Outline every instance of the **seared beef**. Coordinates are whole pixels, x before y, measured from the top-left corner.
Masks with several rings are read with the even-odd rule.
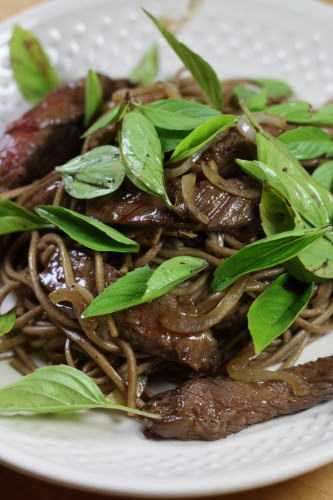
[[[127,181],[123,186],[110,196],[89,200],[87,204],[87,214],[109,224],[124,224],[147,225],[151,224],[165,226],[174,224],[177,219],[166,207],[164,202],[157,197],[148,194],[136,188]]]
[[[63,163],[79,153],[81,144],[80,137],[83,131],[84,99],[84,80],[80,80],[62,87],[51,93],[38,105],[23,115],[20,119],[9,125],[5,133],[0,140],[0,185],[2,189],[15,187],[26,184],[47,174],[55,166]],[[103,85],[104,99],[109,99],[113,91],[126,84],[126,80],[112,80],[104,76],[100,76]]]
[[[195,439],[208,440],[213,440],[225,437],[255,423],[263,422],[279,416],[292,414],[333,398],[333,356],[331,356],[287,370],[301,377],[309,386],[309,393],[304,396],[295,396],[290,386],[286,382],[274,381],[262,383],[244,383],[222,378],[197,378],[186,383],[178,389],[162,393],[151,400],[147,406],[147,410],[158,413],[162,416],[162,420],[146,420],[146,431],[148,435],[170,439],[191,440]]]
[[[195,370],[212,373],[218,368],[220,355],[217,342],[210,333],[203,333],[189,337],[177,335],[164,329],[159,323],[160,301],[156,300],[151,303],[129,309],[115,314],[114,316],[123,336],[129,340],[133,346],[142,351],[159,356],[167,360],[179,362]],[[85,251],[73,249],[69,251],[76,282],[80,285],[88,288],[96,295],[95,274],[94,263],[90,254]],[[60,258],[59,251],[55,250],[48,263],[47,267],[40,275],[40,281],[49,292],[65,286],[64,279],[64,272]],[[121,276],[121,273],[109,264],[105,264],[105,281],[107,285]]]
[[[71,249],[69,252],[76,283],[89,289],[94,294],[96,294],[95,272],[95,268],[92,256],[87,251],[83,251],[76,249]],[[40,275],[40,280],[44,287],[50,292],[65,287],[64,270],[61,261],[59,251],[60,250],[56,249],[50,259],[45,270]],[[119,278],[122,274],[112,266],[108,264],[105,264],[105,283],[107,285]]]
[[[124,337],[131,342],[132,345],[149,354],[157,355],[167,360],[180,362],[188,366],[197,371],[208,372],[215,372],[219,365],[220,354],[217,341],[210,333],[206,332],[190,336],[180,336],[167,330],[160,324],[159,317],[161,310],[161,304],[159,299],[150,303],[135,307],[116,314],[115,319]]]
[[[109,224],[144,225],[179,227],[191,227],[200,225],[190,214],[182,202],[177,205],[177,215],[166,208],[165,204],[158,198],[138,190],[128,183],[115,193],[107,197],[89,200],[87,204],[87,214]],[[195,201],[200,211],[208,216],[209,222],[207,226],[201,225],[201,230],[221,230],[239,228],[254,223],[257,217],[257,202],[232,195],[215,187],[206,180],[202,180],[197,185]],[[244,182],[244,188],[248,183]]]
[[[216,162],[220,176],[227,178],[239,175],[240,171],[236,163],[236,159],[245,159],[250,160],[256,158],[256,145],[249,141],[238,132],[236,128],[233,128],[223,137],[218,141],[214,143],[203,153],[202,158],[204,161],[208,161],[212,160]]]

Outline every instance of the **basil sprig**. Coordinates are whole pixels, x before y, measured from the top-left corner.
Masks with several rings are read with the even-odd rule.
[[[249,273],[270,268],[286,262],[296,256],[327,232],[326,228],[322,229],[302,230],[295,230],[283,232],[279,234],[259,240],[244,247],[232,256],[221,262],[215,271],[212,286],[214,291],[222,291],[228,287],[241,277]]]
[[[109,314],[151,301],[170,292],[175,287],[205,269],[208,265],[206,261],[202,259],[188,256],[172,258],[162,263],[159,267],[154,270],[147,266],[138,268],[128,273],[109,286],[98,296],[94,299],[84,312],[83,316],[87,318]]]
[[[212,117],[220,115],[220,113],[215,109],[193,101],[178,99],[164,99],[139,107],[139,109],[145,116],[151,120],[155,127],[170,130],[177,130],[181,131],[186,130],[191,130],[195,128]]]
[[[56,226],[71,238],[85,247],[96,251],[107,252],[121,252],[119,253],[136,252],[139,250],[139,244],[127,237],[117,230],[91,217],[86,216],[77,212],[61,207],[44,205],[36,208],[37,213],[44,219]]]
[[[258,354],[262,351],[291,326],[308,304],[314,292],[314,283],[306,284],[294,281],[287,273],[280,276],[269,286],[257,298],[252,304],[248,312],[248,324],[250,333],[254,343],[256,353]]]
[[[233,94],[237,97],[239,101],[244,101],[250,111],[259,111],[263,110],[266,106],[268,101],[268,91],[264,88],[253,89],[250,84],[239,84],[233,89]]]
[[[208,62],[204,60],[201,56],[194,52],[181,42],[170,32],[164,27],[160,21],[151,14],[145,10],[144,11],[147,16],[151,19],[170,46],[182,61],[184,65],[191,73],[193,77],[204,92],[213,106],[219,110],[221,110],[223,105],[222,86],[220,81],[215,71]]]
[[[99,77],[94,70],[90,69],[86,78],[85,83],[85,108],[84,121],[86,126],[88,125],[101,106],[103,97],[103,90],[101,82]]]
[[[10,57],[11,67],[17,84],[23,96],[29,101],[33,103],[39,102],[46,94],[59,86],[60,80],[40,42],[33,33],[17,25],[14,29],[10,41]]]
[[[266,203],[260,206],[262,225],[264,230],[267,235],[277,232],[274,222],[276,215],[273,210],[275,204],[270,205],[267,201],[269,195],[265,192],[267,188],[276,193],[286,206],[285,212],[290,212],[294,227],[301,228],[316,228],[324,226],[330,226],[333,218],[333,199],[331,194],[314,180],[288,150],[282,142],[265,133],[257,133],[258,161],[252,161],[238,160],[238,163],[244,171],[264,184],[263,196],[266,196]],[[312,246],[303,251],[288,269],[294,275],[302,280],[329,279],[333,277],[333,255],[332,251],[333,231],[331,230],[326,232],[324,236],[312,244]]]
[[[112,110],[107,112],[97,119],[96,122],[91,125],[88,129],[82,136],[82,138],[86,138],[93,134],[99,130],[119,121],[125,113],[127,109],[127,103],[115,106]]]
[[[164,179],[163,156],[160,140],[156,131],[152,123],[143,115],[136,111],[128,113],[124,118],[121,134],[121,153],[126,169],[127,175],[130,179],[138,188],[151,194],[159,196],[169,205],[171,204],[166,191]]]
[[[329,191],[329,192],[333,193],[333,160],[321,164],[313,173],[312,176],[318,184],[319,184]]]
[[[42,228],[47,226],[46,221],[37,215],[29,211],[9,200],[0,198],[0,236],[7,234],[24,231],[29,231]]]
[[[236,123],[236,116],[221,114],[211,118],[206,121],[195,129],[181,141],[178,144],[171,157],[171,161],[176,162],[192,156],[201,150],[217,136],[230,128]]]
[[[7,313],[0,315],[0,337],[1,337],[8,333],[14,328],[16,320],[16,315],[15,311],[11,311]]]
[[[281,80],[275,79],[259,78],[252,80],[266,90],[268,98],[273,100],[280,99],[290,97],[293,93],[293,91],[289,84]]]
[[[333,156],[333,142],[331,137],[328,133],[317,127],[309,126],[307,127],[303,126],[285,132],[279,136],[279,140],[283,142],[294,156],[299,160],[311,160],[325,155],[328,156]]]
[[[322,107],[316,111],[312,111],[310,104],[303,101],[291,101],[266,108],[265,112],[279,116],[291,123],[307,125],[328,126],[333,126],[333,104],[329,104]]]
[[[145,52],[142,57],[137,64],[133,69],[130,74],[130,79],[137,84],[148,85],[154,82],[158,75],[160,67],[160,63],[159,48],[157,43],[152,43]]]
[[[68,194],[77,199],[91,199],[110,194],[118,189],[124,180],[125,174],[125,168],[121,160],[119,148],[112,146],[100,146],[90,151],[71,160],[64,165],[56,168],[56,171],[62,174],[65,188]]]
[[[91,378],[81,371],[66,365],[56,365],[43,367],[11,384],[0,389],[0,413],[21,413],[44,414],[80,411],[91,409],[106,409],[126,412],[150,418],[159,418],[157,415],[117,404],[103,394],[96,383]]]

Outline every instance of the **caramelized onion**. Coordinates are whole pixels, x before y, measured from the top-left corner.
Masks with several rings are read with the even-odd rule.
[[[227,365],[227,371],[229,376],[234,380],[247,383],[254,382],[262,382],[275,380],[285,382],[292,387],[294,394],[298,396],[304,396],[309,393],[309,387],[305,380],[299,376],[284,370],[271,371],[251,365],[251,358],[253,355],[253,349],[251,347],[246,349],[230,361]]]
[[[210,182],[212,184],[221,190],[230,194],[247,199],[255,200],[260,197],[260,193],[259,189],[251,188],[245,188],[244,183],[237,179],[225,179],[219,175],[218,170],[216,163],[212,160],[207,164],[203,163],[202,168],[203,173]]]
[[[195,200],[196,178],[196,174],[193,173],[182,176],[182,192],[185,203],[188,209],[195,218],[200,222],[207,225],[209,222],[209,218],[204,214],[196,207]]]
[[[223,296],[214,309],[205,314],[189,314],[179,310],[180,309],[174,310],[171,315],[169,310],[163,310],[160,316],[160,321],[163,326],[169,330],[182,334],[189,335],[206,331],[218,323],[227,316],[235,309],[243,294],[247,285],[248,279],[247,277],[239,279]]]

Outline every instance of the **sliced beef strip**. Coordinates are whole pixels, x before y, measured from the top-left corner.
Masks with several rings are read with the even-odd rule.
[[[38,105],[26,113],[19,119],[7,127],[5,134],[0,139],[0,189],[12,188],[26,184],[47,174],[54,166],[65,162],[80,152],[81,143],[81,135],[83,131],[84,99],[84,79],[68,84],[52,92]],[[113,92],[126,84],[127,80],[113,80],[101,75],[104,99],[109,99]]]
[[[290,386],[286,382],[275,381],[260,383],[250,383],[238,382],[225,378],[197,378],[186,383],[179,388],[159,394],[149,402],[146,410],[161,414],[162,420],[146,420],[146,431],[149,436],[171,439],[192,440],[196,439],[205,440],[214,440],[222,438],[239,431],[253,424],[266,421],[279,416],[296,413],[333,398],[333,356],[331,356],[287,370],[296,374],[309,384],[309,393],[304,396],[295,396]]]
[[[180,363],[197,371],[212,373],[218,369],[220,355],[217,342],[211,334],[206,332],[188,337],[183,337],[167,331],[159,323],[160,300],[156,300],[151,303],[129,309],[113,315],[123,336],[129,340],[133,346],[141,351],[159,356],[164,359]],[[73,249],[69,252],[76,281],[80,285],[88,288],[96,295],[95,274],[95,269],[92,257],[88,252]],[[49,292],[65,287],[64,272],[60,258],[59,251],[55,250],[48,263],[47,267],[40,275],[40,281]],[[122,274],[109,264],[105,264],[105,281],[107,285],[119,278]]]
[[[192,218],[183,203],[177,204],[177,214],[168,210],[162,200],[156,197],[140,191],[127,182],[120,190],[110,196],[87,201],[87,214],[109,224],[142,225],[148,225],[190,228],[194,225],[199,228],[198,222]],[[206,180],[202,180],[198,183],[196,191],[196,203],[201,212],[209,217],[209,222],[207,226],[201,225],[201,230],[221,230],[244,227],[255,222],[258,211],[258,206],[257,202],[229,194],[215,187]],[[245,188],[247,180],[243,182]]]
[[[71,249],[69,252],[76,283],[83,287],[87,288],[94,294],[96,294],[95,272],[95,268],[92,256],[87,252],[76,249]],[[64,269],[61,263],[60,254],[58,249],[55,249],[44,271],[40,273],[40,280],[43,286],[50,292],[65,287]],[[105,283],[108,285],[120,277],[121,273],[114,267],[106,263],[104,268],[105,270]]]
[[[177,222],[177,217],[167,209],[163,201],[159,198],[148,194],[139,190],[127,181],[123,186],[110,196],[95,199],[87,201],[87,214],[107,223],[112,224],[149,225],[166,226],[171,225]]]
[[[212,373],[216,371],[219,366],[220,354],[217,341],[209,332],[204,332],[196,335],[188,336],[180,336],[172,332],[166,330],[161,324],[159,320],[159,316],[161,309],[161,301],[158,299],[150,303],[135,307],[119,313],[115,314],[116,321],[124,337],[134,346],[145,352],[156,355],[170,361],[176,361],[191,367],[194,371],[208,372]]]
[[[213,143],[201,156],[202,161],[207,162],[212,160],[216,163],[219,172],[222,177],[228,178],[240,175],[240,169],[236,163],[236,159],[245,159],[250,160],[256,158],[256,146],[239,133],[236,128],[234,128],[216,142]]]

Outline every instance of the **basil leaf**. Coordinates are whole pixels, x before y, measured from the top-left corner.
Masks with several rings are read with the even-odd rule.
[[[139,109],[145,116],[151,120],[155,127],[170,130],[191,130],[195,128],[212,117],[220,114],[217,110],[196,102],[177,99],[164,99],[144,106],[140,106]]]
[[[294,93],[292,89],[285,81],[274,79],[260,78],[253,81],[267,91],[268,98],[276,100],[289,97]]]
[[[312,123],[313,123],[324,126],[329,126],[333,125],[333,104],[327,104],[319,109],[319,110],[313,113],[312,118]]]
[[[100,146],[90,151],[71,160],[63,166],[56,168],[56,171],[62,174],[66,191],[73,197],[77,199],[90,199],[95,198],[109,194],[117,190],[123,182],[125,175],[125,168],[120,157],[120,152],[118,148],[113,146]]]
[[[287,121],[291,123],[308,124],[311,119],[311,109],[310,105],[306,102],[302,101],[293,101],[267,107],[264,111],[267,113],[272,114],[279,116],[283,118]]]
[[[124,118],[121,135],[121,151],[123,160],[126,167],[127,174],[132,182],[140,189],[152,194],[159,196],[169,205],[171,204],[166,191],[164,179],[163,158],[160,140],[154,127],[150,121],[144,116],[137,112],[130,112]]]
[[[313,173],[312,176],[316,181],[319,184],[332,193],[333,193],[333,160],[321,164]]]
[[[211,118],[196,128],[179,143],[171,157],[171,160],[175,162],[186,158],[192,156],[203,148],[212,141],[215,137],[235,125],[236,117],[232,115],[221,115]]]
[[[177,145],[188,135],[188,131],[181,131],[173,130],[175,131],[164,129],[157,129],[157,132],[159,136],[161,144],[162,150],[165,153],[170,152],[176,149]]]
[[[171,33],[151,14],[144,9],[143,9],[147,16],[151,19],[170,46],[182,61],[184,65],[191,73],[193,77],[204,92],[213,106],[219,110],[221,110],[223,105],[222,86],[215,71],[201,56],[194,52],[181,42]]]
[[[66,365],[60,365],[56,366],[48,366],[40,368],[30,374],[23,377],[16,382],[0,389],[0,413],[20,413],[25,412],[37,414],[70,412],[98,408],[129,412],[133,414],[154,418],[158,418],[156,415],[113,403],[111,400],[105,397],[95,382],[91,378],[81,371]]]
[[[144,85],[148,85],[154,82],[158,76],[160,65],[159,48],[156,43],[152,43],[148,48],[138,63],[135,67],[130,74],[130,78],[133,82]]]
[[[291,123],[322,126],[333,126],[333,104],[328,104],[313,113],[309,104],[305,102],[299,101],[294,102],[289,102],[269,107],[265,109],[265,112],[278,115],[282,117]]]
[[[101,82],[99,77],[96,72],[90,69],[86,78],[85,83],[85,110],[84,121],[86,126],[88,125],[101,106],[103,98],[103,91]]]
[[[108,112],[104,114],[93,124],[89,128],[82,136],[82,138],[86,138],[99,130],[104,128],[109,125],[118,121],[122,118],[123,114],[126,110],[128,104],[121,104],[123,105],[118,105]]]
[[[44,220],[39,217],[35,214],[29,211],[9,200],[0,198],[0,236],[3,235],[23,231],[29,231],[41,228],[48,226],[47,225]]]
[[[153,270],[147,266],[135,269],[119,279],[107,288],[98,296],[94,299],[84,312],[83,317],[87,318],[97,316],[109,314],[148,302],[168,293],[176,286],[200,272],[208,266],[205,260],[193,257],[185,256],[170,259],[162,263],[157,269]]]
[[[39,102],[46,94],[59,86],[60,82],[59,76],[51,64],[49,59],[42,47],[40,42],[33,33],[17,25],[14,28],[10,41],[10,57],[11,67],[17,84],[22,95],[29,101],[33,103]]]
[[[14,328],[16,320],[16,315],[15,311],[12,311],[6,314],[0,315],[0,337],[1,337],[8,333]]]
[[[250,85],[242,84],[238,84],[233,90],[233,94],[237,97],[239,101],[244,101],[246,105],[250,111],[262,111],[266,107],[268,99],[268,94],[265,88],[256,90],[256,91],[251,88]]]
[[[328,229],[316,229],[306,230],[299,230],[287,231],[252,243],[244,247],[232,256],[226,259],[219,265],[215,271],[212,285],[214,291],[222,291],[228,287],[241,277],[249,273],[270,268],[288,261],[297,255],[303,250],[321,237]]]
[[[332,154],[333,150],[333,142],[329,134],[319,128],[310,126],[308,127],[299,127],[285,132],[279,136],[279,140],[284,143],[292,154],[299,160],[308,160],[318,158],[326,154]]]
[[[280,276],[269,286],[257,298],[252,304],[248,312],[248,324],[250,333],[254,343],[256,355],[260,353],[291,326],[310,301],[314,291],[314,283],[306,284],[297,283],[286,274]]]
[[[44,205],[36,208],[37,213],[43,218],[64,232],[75,241],[88,248],[93,250],[105,252],[119,252],[123,253],[132,252],[137,252],[140,246],[134,241],[128,238],[117,230],[95,219],[62,207]]]
[[[263,226],[267,235],[275,234],[287,231],[293,230],[295,226],[301,227],[301,224],[295,224],[295,214],[284,198],[275,191],[267,186],[263,188],[260,205],[260,216]]]

